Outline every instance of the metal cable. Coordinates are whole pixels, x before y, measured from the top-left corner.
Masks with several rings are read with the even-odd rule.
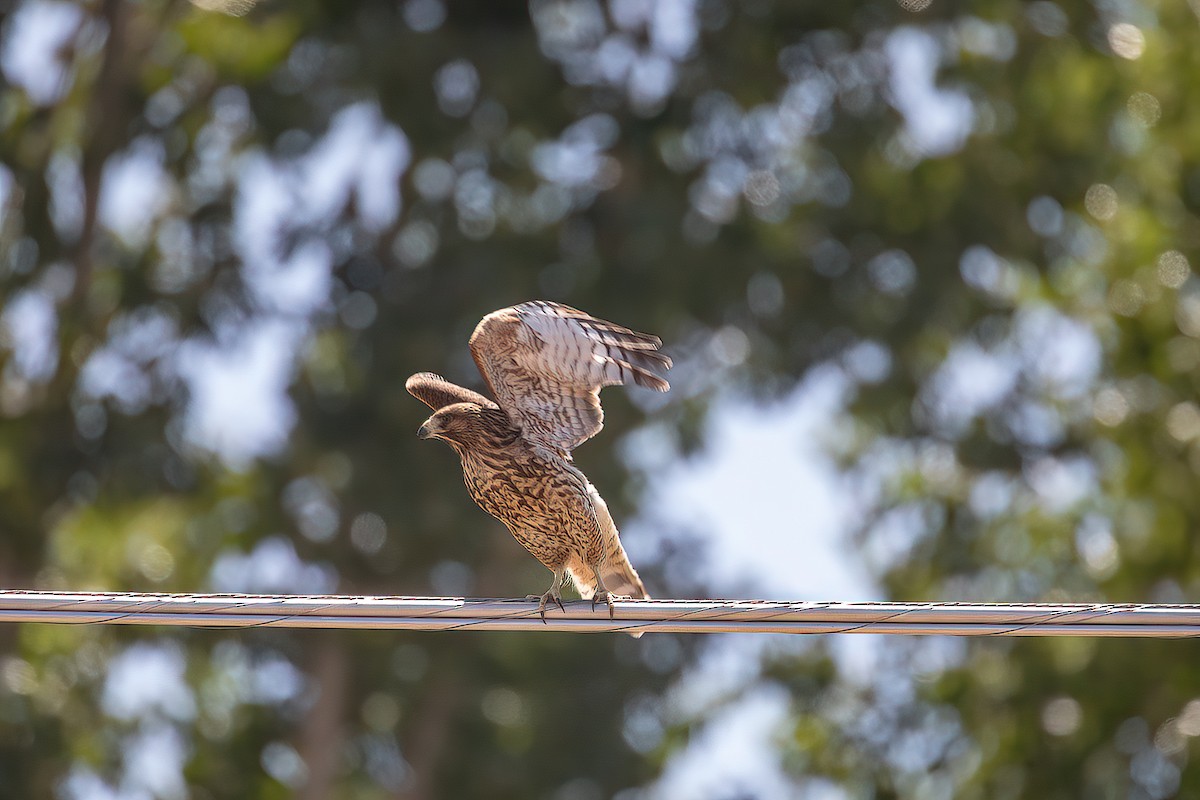
[[[810,634],[827,633],[927,634],[967,636],[1067,636],[1181,638],[1200,636],[1200,605],[1160,604],[1059,604],[785,602],[748,600],[616,600],[613,620],[602,603],[593,610],[590,601],[567,602],[565,612],[556,607],[547,608],[544,623],[534,602],[524,600],[417,597],[44,592],[0,590],[0,622],[182,626],[218,628],[269,627],[401,630],[530,630],[579,632],[648,631],[680,633],[727,632]]]

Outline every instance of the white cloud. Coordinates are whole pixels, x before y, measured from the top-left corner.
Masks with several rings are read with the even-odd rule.
[[[60,99],[70,86],[67,67],[60,58],[64,45],[77,31],[83,19],[83,8],[78,3],[48,1],[22,3],[6,25],[7,32],[0,50],[0,69],[11,83],[22,88],[33,102],[39,105],[49,105]]]
[[[259,319],[213,342],[193,339],[181,346],[176,361],[178,372],[189,388],[190,395],[184,416],[185,437],[195,447],[217,453],[234,467],[243,466],[254,458],[279,451],[284,445],[296,418],[296,411],[286,393],[295,370],[294,357],[304,330],[300,326],[273,319]]]
[[[211,571],[210,582],[214,590],[220,592],[303,593],[316,594],[332,591],[336,585],[336,575],[328,568],[301,560],[291,542],[281,537],[272,537],[260,542],[249,555],[226,551],[218,557]]]
[[[708,535],[708,576],[717,589],[749,588],[758,597],[821,600],[878,599],[878,592],[845,538],[855,521],[851,490],[824,448],[822,434],[844,405],[849,388],[843,373],[835,369],[816,370],[789,399],[770,407],[734,402],[719,403],[711,415],[704,453],[653,478],[647,505]]]
[[[115,718],[125,720],[156,716],[185,721],[193,718],[196,712],[194,699],[185,679],[186,661],[183,652],[174,644],[155,644],[137,643],[127,648],[109,662],[101,702],[106,714]]]
[[[788,718],[789,703],[786,690],[764,684],[712,715],[694,736],[687,747],[670,758],[658,783],[645,794],[652,800],[667,798],[673,800],[707,800],[714,797],[749,797],[771,800],[796,797],[795,788],[784,771],[775,738],[781,735]]]
[[[962,91],[937,87],[936,80],[940,59],[940,48],[936,40],[927,32],[912,27],[900,27],[890,34],[887,40],[886,49],[890,70],[889,85],[892,103],[904,116],[907,136],[919,154],[935,156],[949,154],[959,149],[970,132],[974,115],[973,106],[968,96]]]
[[[153,224],[166,208],[170,198],[171,180],[163,170],[164,152],[161,143],[148,137],[141,137],[124,151],[111,156],[105,164],[102,176],[98,215],[101,223],[137,249],[144,246],[150,234]]]
[[[46,292],[35,290],[25,290],[15,295],[0,313],[0,347],[7,347],[12,351],[15,367],[21,376],[32,381],[45,381],[53,375],[58,365],[57,314],[51,297]]]
[[[189,795],[183,771],[188,755],[186,743],[177,729],[169,724],[158,723],[145,726],[133,737],[126,741],[123,751],[124,759],[122,789],[122,796],[136,796],[143,790],[159,800],[183,800]]]

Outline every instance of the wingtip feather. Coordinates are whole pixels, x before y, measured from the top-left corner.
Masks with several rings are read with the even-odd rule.
[[[653,374],[638,368],[634,368],[633,372],[634,376],[634,380],[637,385],[660,392],[667,392],[670,388],[669,382],[659,376]]]
[[[414,394],[414,391],[422,382],[431,380],[438,381],[445,381],[444,377],[431,372],[420,372],[412,375],[405,381],[405,388],[410,394]]]

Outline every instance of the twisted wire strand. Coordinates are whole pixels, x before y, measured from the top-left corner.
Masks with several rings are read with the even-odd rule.
[[[603,604],[593,610],[590,601],[568,602],[565,611],[548,607],[543,621],[534,602],[518,599],[313,595],[193,594],[52,592],[0,590],[0,622],[182,626],[214,628],[274,627],[397,630],[529,630],[583,632],[640,631],[682,633],[733,632],[807,634],[850,633],[976,636],[1057,636],[1183,638],[1200,636],[1200,605],[1166,604],[1050,603],[1005,604],[948,602],[909,603],[893,602],[795,602],[752,600],[617,600],[612,620]]]

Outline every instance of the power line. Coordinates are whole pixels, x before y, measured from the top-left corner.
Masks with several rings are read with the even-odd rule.
[[[0,591],[0,622],[182,626],[214,628],[282,627],[393,630],[524,630],[584,632],[635,631],[685,633],[724,632],[813,634],[843,633],[928,634],[967,636],[1050,636],[1184,638],[1200,636],[1200,605],[1156,604],[1058,604],[776,602],[753,600],[618,600],[613,620],[602,603],[593,610],[589,601],[568,602],[565,611],[548,607],[544,623],[537,613],[536,603],[527,600],[313,595],[181,594]]]

